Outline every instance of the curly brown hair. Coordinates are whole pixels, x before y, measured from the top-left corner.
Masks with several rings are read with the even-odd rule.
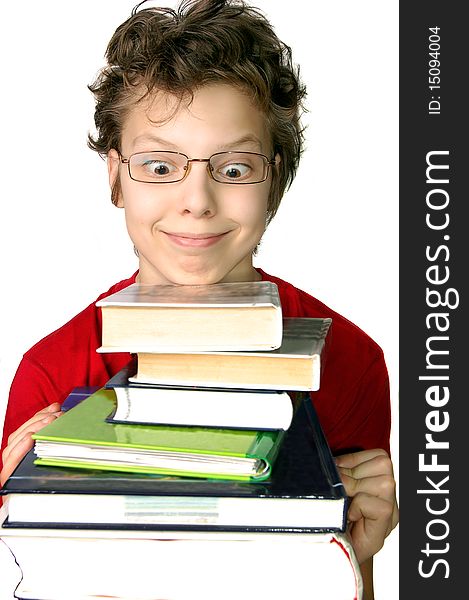
[[[143,99],[156,90],[172,94],[181,101],[187,98],[191,99],[195,90],[204,85],[222,82],[240,87],[248,93],[267,119],[271,135],[274,154],[278,154],[281,160],[273,172],[268,208],[268,221],[275,215],[284,192],[291,184],[296,173],[304,142],[303,129],[300,120],[303,109],[302,101],[306,92],[299,76],[299,68],[293,65],[290,48],[277,37],[266,17],[257,9],[240,0],[182,0],[176,10],[162,7],[141,8],[146,0],[134,7],[130,17],[117,28],[107,46],[106,55],[107,64],[88,87],[95,96],[95,121],[97,136],[88,135],[88,146],[105,157],[112,148],[120,151],[121,131],[126,114],[135,102]],[[112,194],[113,203],[117,201],[119,190],[115,187]]]

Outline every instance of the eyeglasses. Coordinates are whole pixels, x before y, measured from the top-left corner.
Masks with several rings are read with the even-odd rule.
[[[264,155],[259,153],[230,151],[216,153],[207,158],[190,158],[182,153],[170,151],[151,151],[134,153],[128,158],[121,157],[121,162],[128,165],[128,170],[130,178],[138,182],[151,183],[174,183],[182,180],[188,175],[192,162],[206,162],[208,172],[212,179],[219,183],[232,184],[253,184],[262,182],[266,180],[271,166],[275,164],[275,160],[270,160]]]

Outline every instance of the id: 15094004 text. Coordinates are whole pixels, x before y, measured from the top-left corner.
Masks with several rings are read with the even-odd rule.
[[[441,98],[440,91],[441,87],[440,54],[440,36],[439,32],[441,28],[437,26],[433,27],[429,27],[428,40],[428,78],[430,97],[428,104],[428,113],[431,115],[439,115],[441,110]]]

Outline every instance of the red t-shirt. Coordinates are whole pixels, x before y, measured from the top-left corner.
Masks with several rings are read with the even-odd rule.
[[[329,444],[335,453],[374,448],[383,448],[389,452],[390,416],[389,382],[382,349],[358,327],[311,296],[280,279],[269,275],[259,269],[263,279],[277,283],[284,317],[332,317],[332,324],[328,337],[328,348],[320,390],[312,393],[312,398]],[[24,356],[18,368],[11,386],[3,430],[2,451],[5,446],[9,435],[37,412],[55,401],[62,403],[75,386],[102,386],[131,359],[128,353],[97,353],[96,349],[101,345],[101,310],[92,303],[67,323],[34,345]],[[135,282],[136,273],[131,277],[116,284],[98,298],[103,298]]]

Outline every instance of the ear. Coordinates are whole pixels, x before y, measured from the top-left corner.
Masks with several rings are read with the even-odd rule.
[[[121,209],[124,206],[121,188],[119,178],[119,170],[120,160],[118,152],[115,149],[111,149],[108,153],[107,158],[107,163],[109,184],[111,189],[111,196],[113,204]]]
[[[279,153],[276,153],[274,160],[275,160],[276,167],[278,167],[280,165],[281,161],[281,157]]]

